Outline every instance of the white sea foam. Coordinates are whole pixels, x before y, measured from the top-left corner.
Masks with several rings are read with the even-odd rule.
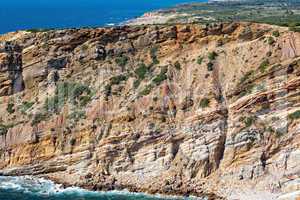
[[[113,23],[107,23],[106,26],[115,26],[117,24]]]
[[[48,196],[71,195],[99,197],[106,196],[122,195],[127,196],[134,196],[136,197],[149,196],[143,193],[133,193],[126,190],[120,191],[98,192],[89,191],[81,188],[76,187],[72,187],[64,188],[61,184],[56,184],[52,181],[41,178],[34,178],[30,176],[14,177],[0,177],[0,190],[9,190],[18,191],[24,193],[30,193],[42,196]],[[182,197],[170,196],[154,195],[153,198],[162,199],[169,199],[178,200],[183,199]],[[200,198],[192,197],[191,199],[198,199],[205,200],[205,198]]]

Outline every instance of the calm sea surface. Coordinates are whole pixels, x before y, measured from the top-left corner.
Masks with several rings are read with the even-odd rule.
[[[180,3],[193,2],[202,2],[206,0],[0,0],[0,34],[12,31],[37,28],[50,28],[85,27],[104,26],[110,24],[117,24],[126,20],[139,16],[148,11],[170,7]]]

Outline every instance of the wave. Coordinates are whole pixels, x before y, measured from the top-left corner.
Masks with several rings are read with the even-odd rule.
[[[125,190],[123,191],[96,192],[86,190],[81,188],[76,187],[72,187],[64,188],[61,184],[56,184],[52,181],[41,178],[36,178],[29,176],[23,176],[21,177],[0,177],[0,199],[4,198],[3,194],[9,195],[9,199],[12,200],[16,199],[21,200],[20,195],[24,200],[31,199],[38,199],[36,200],[45,199],[51,199],[68,200],[66,199],[79,200],[179,200],[186,199],[188,198],[174,197],[168,197],[157,195],[152,196],[141,193],[132,193]],[[198,198],[192,197],[187,199],[200,199]],[[16,198],[12,197],[16,194]],[[29,198],[25,198],[26,195]]]

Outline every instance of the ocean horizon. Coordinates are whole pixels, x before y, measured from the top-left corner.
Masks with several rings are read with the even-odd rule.
[[[99,27],[112,25],[116,25],[139,16],[143,15],[143,13],[155,10],[167,8],[183,3],[196,2],[204,2],[207,0],[141,0],[112,0],[108,1],[98,0],[90,0],[86,1],[82,0],[62,0],[64,1],[54,0],[50,1],[46,0],[30,0],[26,1],[18,0],[4,0],[0,4],[0,16],[2,20],[0,22],[0,34],[19,30],[36,29],[52,29],[90,27]]]

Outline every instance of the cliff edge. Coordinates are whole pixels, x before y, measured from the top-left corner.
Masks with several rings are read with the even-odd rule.
[[[126,188],[132,191],[168,194],[191,194],[216,199],[296,199],[300,194],[300,136],[299,132],[300,106],[299,90],[300,82],[300,34],[281,27],[251,23],[225,23],[206,26],[193,24],[169,26],[141,26],[89,29],[73,29],[31,33],[19,32],[1,36],[0,41],[0,152],[0,174],[5,175],[33,175],[46,177],[61,183],[97,190]]]

